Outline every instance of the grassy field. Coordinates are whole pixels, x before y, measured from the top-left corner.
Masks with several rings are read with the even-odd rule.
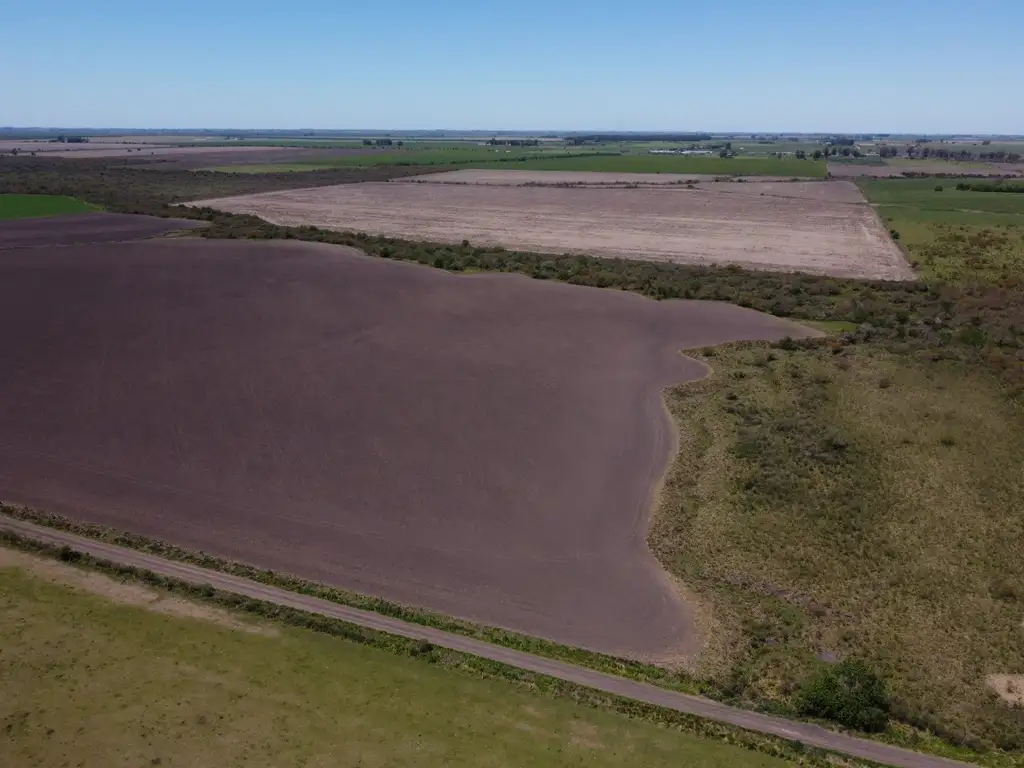
[[[0,666],[0,718],[6,729],[0,744],[0,764],[26,766],[75,765],[90,766],[182,765],[479,766],[538,765],[783,766],[783,761],[726,744],[706,741],[669,729],[424,663],[310,631],[238,619],[233,614],[177,599],[58,563],[0,549],[0,607],[6,620],[0,626],[4,663]]]
[[[253,174],[279,172],[298,172],[336,168],[347,168],[385,166],[420,166],[457,165],[467,167],[483,167],[550,155],[581,154],[592,154],[599,150],[592,148],[482,146],[475,144],[440,144],[434,145],[418,142],[399,149],[388,147],[385,151],[346,155],[316,160],[270,164],[258,164],[225,166],[210,169],[215,171]]]
[[[703,156],[645,155],[624,155],[620,156],[598,156],[563,158],[533,158],[509,167],[525,170],[566,170],[650,173],[684,173],[726,175],[762,175],[796,177],[825,177],[826,163],[808,160],[739,157],[727,159]]]
[[[660,561],[713,609],[714,624],[701,670],[743,703],[787,710],[795,706],[798,687],[819,667],[840,658],[862,657],[890,684],[897,718],[977,748],[1024,748],[1024,711],[1001,704],[986,686],[988,675],[1024,672],[1021,617],[1024,601],[1024,560],[1019,556],[1024,530],[1024,413],[998,380],[964,363],[931,359],[934,355],[835,342],[809,349],[771,349],[762,345],[740,345],[712,351],[704,358],[713,371],[706,380],[672,390],[668,406],[682,428],[680,454],[670,470],[649,540]]]
[[[879,214],[888,227],[899,234],[899,240],[923,278],[931,280],[995,282],[1020,276],[1024,267],[1024,195],[1001,192],[957,190],[955,179],[894,179],[861,181],[861,187],[869,201],[877,205]]]
[[[926,178],[922,179],[887,179],[865,180],[861,185],[871,202],[882,205],[905,206],[923,210],[942,211],[966,211],[984,213],[999,213],[1024,215],[1024,195],[1002,192],[957,190],[957,179]]]
[[[517,170],[600,171],[640,173],[683,173],[725,175],[762,175],[823,178],[826,172],[825,161],[765,158],[730,158],[637,154],[612,155],[596,153],[593,147],[575,150],[539,151],[533,148],[490,148],[479,147],[436,150],[408,151],[346,156],[305,163],[239,165],[211,169],[226,172],[255,174],[279,171],[298,172],[333,167],[361,167],[377,165],[432,165],[451,164],[469,168],[504,168]],[[574,156],[564,156],[568,151]]]
[[[0,220],[5,220],[56,215],[61,214],[81,213],[95,211],[98,207],[73,198],[64,196],[0,194]]]

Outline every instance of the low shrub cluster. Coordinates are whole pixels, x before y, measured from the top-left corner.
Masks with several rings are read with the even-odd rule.
[[[803,684],[798,695],[798,708],[802,715],[831,720],[852,729],[868,732],[882,732],[888,725],[889,702],[885,684],[864,661],[856,659],[847,659],[834,666],[824,666]]]

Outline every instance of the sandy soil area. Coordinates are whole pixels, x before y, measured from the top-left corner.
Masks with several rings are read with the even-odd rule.
[[[675,441],[659,395],[669,385],[704,375],[703,367],[679,354],[680,348],[804,333],[798,326],[731,305],[680,301],[656,303],[636,295],[500,275],[456,276],[421,266],[370,258],[343,248],[305,243],[169,239],[106,245],[25,248],[0,252],[0,497],[355,590],[607,652],[652,658],[678,658],[697,647],[692,615],[645,545],[651,499]]]
[[[752,194],[770,188],[765,184],[720,184],[713,188],[611,189],[388,183],[355,184],[252,195],[194,203],[233,212],[252,214],[281,225],[314,224],[322,227],[441,242],[469,242],[550,253],[580,252],[594,255],[698,264],[736,264],[751,268],[882,279],[913,279],[914,274],[868,204],[849,204],[855,190],[847,183],[812,182],[813,197],[785,196],[781,183],[774,194]]]
[[[49,582],[67,586],[108,599],[117,603],[139,607],[167,615],[205,620],[233,629],[256,634],[275,636],[279,632],[271,625],[242,621],[227,611],[207,605],[175,597],[142,584],[117,580],[103,573],[82,569],[51,559],[0,546],[0,568],[17,568]]]
[[[703,174],[642,173],[595,172],[577,171],[533,171],[482,169],[461,169],[442,173],[409,178],[403,181],[414,183],[418,182],[452,184],[465,184],[493,186],[622,186],[626,185],[659,186],[684,184],[688,182],[711,181],[719,177]],[[751,176],[738,178],[750,182],[787,181],[789,177]]]

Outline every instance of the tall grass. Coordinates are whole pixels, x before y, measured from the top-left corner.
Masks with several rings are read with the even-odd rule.
[[[871,345],[849,346],[835,342],[782,349],[753,344],[720,349],[703,356],[713,371],[705,381],[672,390],[669,409],[680,424],[681,450],[667,480],[649,540],[660,561],[708,604],[716,623],[701,669],[743,703],[788,711],[798,705],[798,690],[822,666],[846,658],[863,658],[890,683],[897,718],[975,749],[1024,749],[1024,712],[1000,704],[985,686],[988,674],[1024,670],[1021,618],[1024,607],[1024,516],[1024,412],[997,378],[960,363]]]

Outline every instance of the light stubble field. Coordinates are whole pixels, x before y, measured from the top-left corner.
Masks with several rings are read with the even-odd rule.
[[[427,183],[368,183],[286,191],[195,202],[198,206],[255,215],[278,225],[309,225],[439,242],[461,242],[549,253],[577,252],[603,256],[697,264],[736,264],[751,268],[877,279],[914,279],[913,272],[855,186],[846,182],[762,183],[719,183],[663,189],[617,189]]]

